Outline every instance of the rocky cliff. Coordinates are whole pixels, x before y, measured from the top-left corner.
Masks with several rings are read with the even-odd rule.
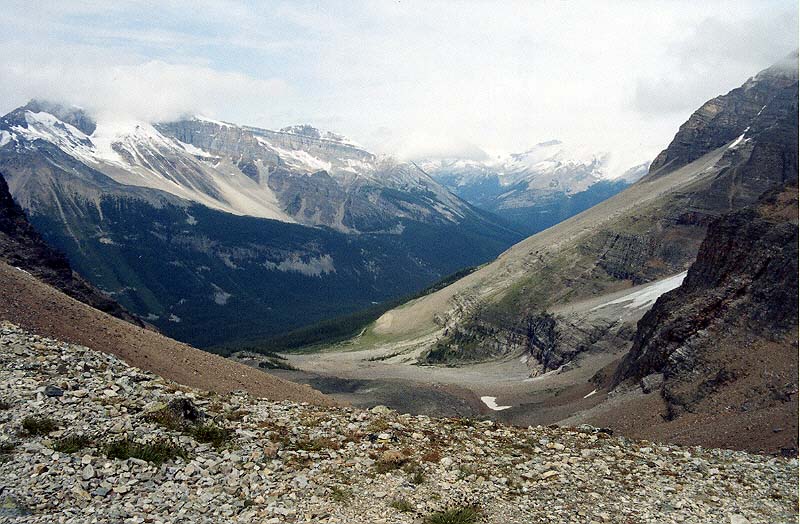
[[[797,81],[798,54],[796,52],[750,79],[740,87],[706,102],[681,127],[669,146],[654,159],[649,168],[649,175],[663,174],[697,159],[707,152],[722,146],[742,135],[753,119],[769,106],[771,101],[787,88],[791,88]]]
[[[86,281],[72,269],[65,255],[49,246],[28,221],[22,209],[14,202],[4,178],[0,174],[0,260],[28,272],[70,296],[95,308],[142,327],[146,326],[141,319],[131,314],[116,302],[101,292]]]
[[[615,384],[647,378],[657,384],[664,381],[661,393],[668,406],[668,418],[675,419],[687,412],[727,411],[729,417],[768,408],[783,407],[787,415],[774,426],[796,435],[797,424],[798,248],[798,199],[796,179],[793,184],[764,196],[757,206],[723,216],[711,225],[697,257],[682,285],[659,299],[653,307],[639,322],[632,349],[616,370]]]

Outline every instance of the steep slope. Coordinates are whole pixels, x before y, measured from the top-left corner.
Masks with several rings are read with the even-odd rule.
[[[411,293],[462,268],[483,263],[518,239],[520,235],[496,218],[461,201],[411,165],[378,158],[338,139],[298,134],[298,129],[275,132],[198,119],[154,126],[137,121],[120,124],[96,123],[80,110],[34,102],[5,116],[0,122],[0,163],[13,195],[48,242],[65,252],[77,270],[102,290],[170,335],[202,346],[265,337]]]
[[[756,207],[725,215],[711,225],[694,264],[680,287],[661,297],[639,323],[632,348],[616,370],[614,381],[617,386],[645,381],[664,398],[665,432],[675,425],[682,432],[684,441],[704,431],[710,435],[725,431],[735,432],[745,428],[750,436],[763,438],[765,447],[797,454],[798,412],[797,408],[798,356],[798,189],[796,181],[782,190],[768,193]],[[692,421],[688,432],[683,418]]]
[[[184,385],[222,393],[238,390],[248,391],[255,396],[278,400],[291,400],[299,402],[311,402],[322,405],[333,405],[334,401],[308,387],[281,380],[254,369],[205,352],[163,336],[153,331],[143,329],[108,315],[73,299],[25,272],[0,261],[0,320],[10,321],[42,336],[52,337],[120,357],[128,363]]]
[[[62,291],[72,297],[97,309],[141,327],[146,326],[139,318],[131,314],[118,304],[87,282],[73,270],[64,254],[48,246],[37,232],[30,224],[21,208],[14,202],[4,178],[0,173],[0,260],[35,276],[44,282]]]
[[[512,222],[529,235],[537,233],[614,195],[645,174],[647,169],[646,163],[631,168],[619,169],[611,160],[611,154],[582,151],[556,140],[538,144],[527,151],[485,161],[452,159],[421,162],[421,167],[434,178],[456,194],[479,208],[492,212]]]
[[[669,169],[651,168],[650,174],[623,192],[585,212],[517,244],[493,262],[443,290],[386,313],[364,335],[352,343],[358,346],[391,347],[417,355],[429,362],[456,362],[525,355],[534,374],[557,368],[585,351],[626,342],[638,317],[586,322],[584,318],[553,313],[573,303],[684,272],[692,264],[709,223],[722,214],[752,204],[761,194],[797,177],[797,61],[765,70],[747,82],[748,90],[734,91],[729,96],[758,92],[758,108],[742,117],[726,114],[740,110],[740,104],[724,104],[707,132],[721,123],[738,122],[734,130],[725,128],[728,142],[705,141],[684,158],[669,152],[659,155],[669,159]]]

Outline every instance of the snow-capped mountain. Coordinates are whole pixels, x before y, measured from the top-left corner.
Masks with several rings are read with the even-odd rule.
[[[389,157],[379,157],[357,147],[339,135],[319,131],[310,126],[295,126],[277,131],[235,125],[199,117],[156,125],[138,121],[102,121],[95,123],[80,111],[34,102],[7,115],[0,123],[0,140],[5,148],[28,148],[38,140],[52,144],[76,160],[102,173],[120,184],[155,189],[225,212],[315,226],[325,226],[346,232],[389,231],[397,227],[399,218],[427,222],[457,223],[473,213],[469,206],[412,164],[398,162]],[[82,129],[69,122],[83,121]]]
[[[302,125],[274,131],[196,117],[160,124],[127,120],[93,119],[82,110],[43,102],[32,102],[0,118],[0,169],[12,194],[48,242],[66,252],[76,269],[108,294],[167,333],[201,345],[230,339],[267,336],[414,292],[463,267],[483,263],[522,238],[521,232],[454,195],[415,165],[372,154],[343,137]]]
[[[525,151],[482,161],[458,159],[439,159],[420,162],[421,168],[452,191],[472,204],[500,215],[523,227],[527,233],[535,233],[611,196],[648,172],[646,162],[621,172],[611,154],[568,145],[556,140],[540,143]]]

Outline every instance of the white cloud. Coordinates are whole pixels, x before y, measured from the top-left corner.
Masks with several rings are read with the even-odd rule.
[[[258,100],[267,100],[287,93],[287,87],[282,80],[259,80],[237,72],[222,72],[197,64],[171,64],[156,60],[133,63],[119,63],[108,65],[103,62],[88,62],[61,58],[39,62],[34,69],[24,62],[0,63],[0,74],[4,79],[0,95],[18,105],[31,98],[39,98],[80,106],[99,117],[132,118],[155,122],[174,119],[182,115],[195,113],[212,114],[223,114],[241,107],[251,106]]]
[[[102,111],[126,112],[139,118],[164,119],[186,112],[201,112],[220,119],[275,128],[304,121],[341,132],[370,147],[408,157],[457,154],[475,157],[486,151],[514,151],[551,138],[617,153],[626,163],[649,159],[668,143],[680,123],[706,99],[731,89],[797,46],[797,6],[792,0],[633,2],[470,2],[405,0],[401,2],[275,2],[254,4],[208,1],[189,3],[176,0],[141,6],[138,2],[33,4],[12,1],[6,10],[8,30],[0,38],[5,52],[0,57],[0,99],[6,111],[34,96],[60,99]]]

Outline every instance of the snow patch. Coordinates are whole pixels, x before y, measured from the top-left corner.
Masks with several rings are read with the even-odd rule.
[[[611,305],[620,304],[625,304],[623,307],[627,309],[638,309],[652,306],[660,296],[680,286],[687,275],[686,271],[656,282],[641,289],[595,307],[590,311],[594,311]]]
[[[728,149],[733,149],[735,148],[743,141],[746,134],[749,131],[750,127],[748,126],[740,136],[731,143],[732,144],[728,146]]]
[[[513,406],[498,406],[496,402],[496,397],[492,396],[483,396],[479,399],[490,409],[494,411],[499,411],[511,408]]]
[[[10,142],[16,139],[16,135],[13,133],[8,132],[8,131],[4,130],[0,131],[0,147],[4,146]]]

